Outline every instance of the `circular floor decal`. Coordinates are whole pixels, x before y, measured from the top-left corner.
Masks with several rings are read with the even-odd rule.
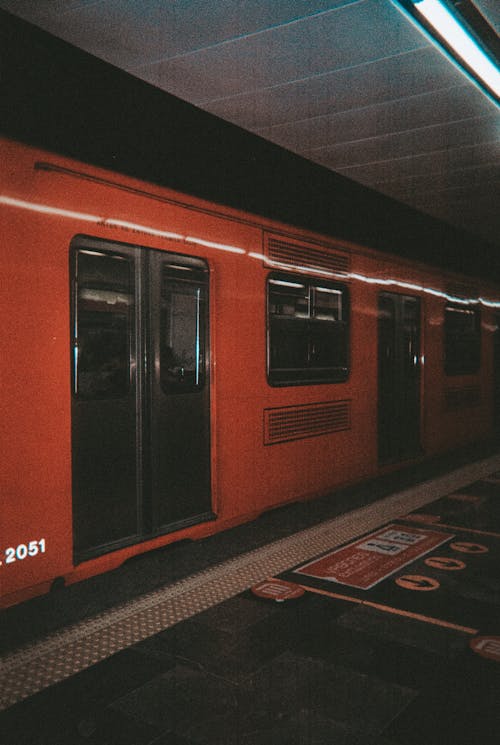
[[[457,542],[452,542],[450,545],[451,548],[457,551],[462,553],[475,554],[479,554],[486,553],[489,551],[488,547],[482,544],[462,541]]]
[[[406,575],[396,578],[395,583],[406,589],[416,591],[429,591],[437,589],[441,584],[433,578],[421,575]]]
[[[432,556],[425,559],[425,564],[430,567],[450,571],[461,570],[465,568],[466,566],[465,562],[461,561],[461,560],[449,557],[444,557]]]
[[[485,658],[500,662],[500,636],[477,636],[470,641],[470,648],[476,653]]]
[[[303,588],[296,584],[277,579],[269,579],[261,582],[251,588],[252,592],[257,596],[263,598],[273,600],[277,602],[282,602],[288,600],[296,599],[303,596],[305,592]]]

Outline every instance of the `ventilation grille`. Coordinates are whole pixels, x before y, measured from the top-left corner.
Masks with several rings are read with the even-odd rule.
[[[271,236],[266,236],[265,245],[266,256],[272,261],[295,269],[314,269],[345,274],[350,270],[350,254],[342,252],[332,252],[325,248],[321,249],[304,243],[300,243]]]
[[[350,429],[351,423],[350,412],[351,408],[350,401],[339,401],[335,402],[325,402],[298,406],[268,409],[264,410],[264,441],[266,445],[317,436],[339,431]]]
[[[455,411],[464,408],[470,408],[478,406],[481,398],[480,394],[480,390],[478,386],[469,386],[461,388],[451,388],[445,391],[445,411]]]

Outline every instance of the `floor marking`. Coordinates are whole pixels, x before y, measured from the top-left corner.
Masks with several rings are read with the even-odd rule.
[[[367,590],[371,589],[392,575],[455,537],[451,534],[420,527],[402,527],[393,523],[362,537],[294,569],[295,574],[304,575],[358,589]]]
[[[448,571],[452,571],[461,570],[466,568],[466,564],[461,560],[449,557],[444,557],[432,556],[425,559],[424,562],[426,565],[430,567]]]
[[[500,453],[462,467],[437,478],[430,479],[357,510],[332,519],[260,548],[111,609],[3,656],[0,660],[0,711],[109,657],[113,654],[133,645],[244,591],[270,575],[279,574],[291,567],[400,517],[480,479],[500,469]],[[434,620],[439,625],[455,626]],[[399,611],[399,615],[415,616]]]
[[[473,651],[485,658],[500,662],[500,636],[478,636],[470,641],[470,646]]]
[[[305,591],[300,585],[283,580],[274,578],[270,578],[255,585],[251,588],[252,593],[261,598],[277,602],[281,602],[298,599],[304,595]]]
[[[392,615],[396,615],[453,630],[465,633],[471,635],[476,635],[479,631],[471,627],[462,626],[445,620],[401,609],[360,598],[344,595],[313,587],[302,585],[303,589],[309,592],[369,607],[388,613]]]
[[[469,528],[458,525],[448,524],[439,522],[435,527],[443,528],[459,532],[470,533],[480,535],[488,536],[496,538],[500,538],[500,532],[489,531],[481,529],[477,529]],[[425,520],[421,521],[418,517],[418,515],[414,516],[408,515],[403,518],[400,518],[401,521],[408,522],[428,522]]]
[[[451,543],[450,544],[450,548],[459,552],[464,553],[477,555],[489,552],[489,548],[483,544],[473,543],[462,541],[456,541]]]
[[[440,587],[440,583],[436,579],[422,575],[404,575],[395,579],[395,583],[402,588],[414,591],[432,591],[437,589]]]

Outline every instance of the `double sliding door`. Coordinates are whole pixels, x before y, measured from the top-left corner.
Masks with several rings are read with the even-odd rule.
[[[74,553],[79,560],[214,517],[211,512],[210,477],[209,363],[208,332],[208,271],[205,262],[192,257],[87,239],[76,239],[71,249],[72,295],[72,410]]]

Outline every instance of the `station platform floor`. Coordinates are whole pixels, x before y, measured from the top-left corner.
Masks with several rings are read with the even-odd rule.
[[[253,522],[199,542],[178,544],[133,560],[117,570],[4,611],[0,617],[0,745],[424,745],[496,745],[500,740],[500,449],[456,454],[315,500],[275,510]]]

